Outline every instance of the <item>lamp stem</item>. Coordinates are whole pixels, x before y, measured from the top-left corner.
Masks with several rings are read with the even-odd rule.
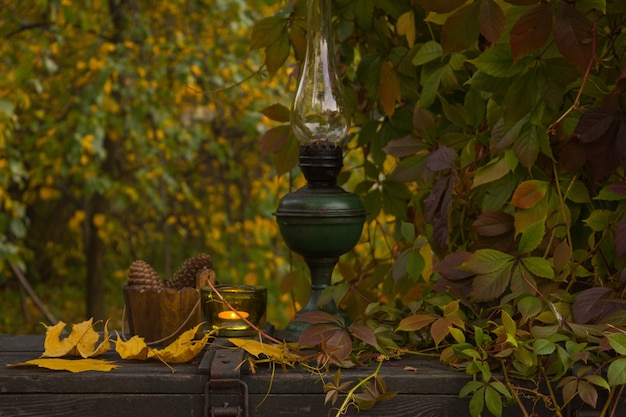
[[[318,304],[324,290],[331,285],[331,281],[332,273],[336,264],[338,261],[338,257],[314,258],[310,257],[306,257],[305,260],[310,271],[311,279],[311,293],[307,304],[300,312],[316,311],[322,309],[331,314],[337,312],[337,307],[333,301],[320,307]]]

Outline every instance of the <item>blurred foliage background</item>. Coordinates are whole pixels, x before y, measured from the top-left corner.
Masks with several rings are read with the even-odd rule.
[[[20,270],[53,315],[66,322],[76,322],[86,317],[107,318],[119,329],[123,314],[122,290],[131,261],[141,258],[154,266],[164,279],[170,277],[185,259],[202,252],[212,254],[220,281],[264,285],[269,288],[269,320],[280,325],[293,316],[294,302],[307,296],[302,263],[291,260],[280,238],[272,214],[280,197],[301,180],[289,175],[277,176],[269,156],[260,156],[259,139],[270,123],[259,111],[271,103],[289,103],[293,87],[288,66],[270,78],[263,63],[263,52],[250,50],[251,27],[260,17],[274,13],[280,5],[270,0],[174,0],[170,1],[124,0],[27,0],[19,2],[0,0],[0,16],[0,320],[0,333],[30,333],[44,330],[38,323],[46,320],[21,287],[15,273]]]

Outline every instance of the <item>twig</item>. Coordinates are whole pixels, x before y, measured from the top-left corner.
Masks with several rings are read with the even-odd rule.
[[[44,315],[53,326],[59,322],[37,295],[32,287],[22,272],[14,263],[10,263],[11,268],[17,277],[21,285],[38,308]]]

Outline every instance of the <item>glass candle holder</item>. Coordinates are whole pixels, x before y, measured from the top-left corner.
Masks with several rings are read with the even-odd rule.
[[[212,288],[202,288],[202,294],[203,312],[208,331],[215,330],[218,337],[233,337],[252,336],[256,334],[256,330],[246,321],[263,330],[266,323],[267,289],[262,287],[248,286],[226,286],[222,285],[215,288],[232,307],[233,311]]]

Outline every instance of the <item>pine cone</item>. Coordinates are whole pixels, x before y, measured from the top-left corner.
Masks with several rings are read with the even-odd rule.
[[[213,262],[211,256],[207,254],[200,254],[186,260],[175,274],[171,280],[165,281],[165,285],[170,288],[178,288],[189,287],[196,288],[196,274],[203,269],[213,269]]]
[[[131,265],[128,274],[128,286],[139,286],[149,288],[159,288],[164,286],[164,282],[160,278],[159,274],[155,271],[153,267],[143,260],[135,260]]]

